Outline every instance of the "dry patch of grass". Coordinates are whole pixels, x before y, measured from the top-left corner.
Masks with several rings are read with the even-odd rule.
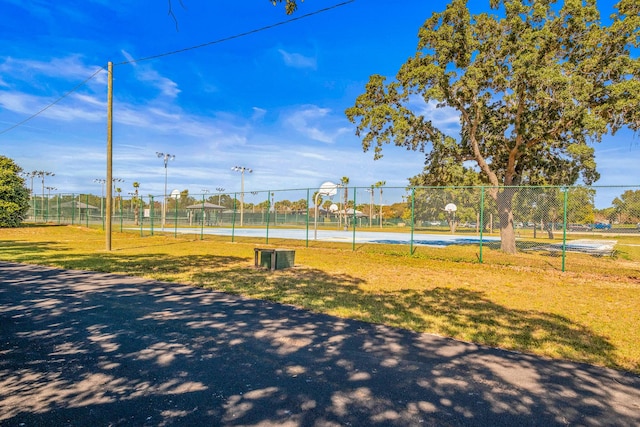
[[[273,272],[253,268],[253,246],[264,246],[260,240],[231,243],[228,238],[206,236],[206,240],[192,237],[155,236],[141,237],[135,233],[114,233],[111,252],[105,250],[104,233],[100,230],[65,226],[0,229],[0,259],[68,268],[120,273],[190,284],[298,306],[314,311],[425,332],[429,332],[498,347],[601,365],[640,373],[640,276],[640,264],[633,252],[617,258],[602,258],[573,254],[568,259],[572,271],[561,273],[559,259],[540,254],[521,254],[510,256],[489,248],[484,249],[484,265],[477,262],[477,247],[418,248],[412,256],[405,249],[394,246],[370,245],[351,250],[351,245],[313,243],[308,249],[303,242],[275,242],[296,249],[296,267]]]

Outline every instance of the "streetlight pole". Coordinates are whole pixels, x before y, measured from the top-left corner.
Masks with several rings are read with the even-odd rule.
[[[253,173],[252,169],[246,167],[240,166],[235,166],[231,168],[233,171],[237,171],[241,172],[241,191],[240,196],[241,198],[240,203],[241,201],[240,208],[240,225],[242,228],[243,224],[243,216],[244,194],[244,174],[246,170],[249,173]]]
[[[34,188],[33,190],[34,184],[34,179],[38,172],[38,171],[33,170],[35,171],[32,171],[28,174],[31,180],[30,196],[32,205],[34,220],[36,215],[36,213],[35,207]]]
[[[51,172],[45,171],[37,171],[36,170],[35,175],[41,178],[42,182],[42,199],[41,203],[42,215],[43,221],[45,217],[44,202],[45,179],[45,176],[55,176],[55,174]]]
[[[104,188],[106,181],[107,183],[106,179],[94,179],[95,184],[96,183],[100,183],[101,185],[101,204],[100,209],[103,227],[103,231],[105,227],[104,206]]]
[[[370,204],[369,215],[370,229],[372,226],[373,207],[374,191],[374,187],[372,184],[371,188],[365,190],[370,193]]]
[[[166,216],[167,192],[167,168],[169,160],[175,160],[175,155],[160,152],[156,152],[158,158],[163,158],[165,171],[165,176],[164,193],[163,200],[162,223],[162,230],[164,231]]]
[[[118,197],[120,198],[120,208],[122,207],[122,201],[120,195],[121,192],[120,191],[116,191],[116,182],[124,182],[124,179],[118,178],[112,178],[113,187],[113,191],[117,193],[118,193]],[[122,209],[120,209],[120,215],[122,216]],[[116,210],[114,209],[112,209],[112,212]],[[115,202],[115,198],[114,196],[114,200]]]
[[[33,185],[34,177],[36,176],[37,172],[38,171],[32,171],[30,172],[22,172],[21,174],[25,179],[29,178],[31,180],[30,193],[29,200],[30,204],[30,208],[32,211],[32,215],[35,220],[35,204],[33,192]]]
[[[386,181],[378,181],[374,186],[374,187],[379,188],[380,196],[380,228],[384,227],[383,226],[383,189],[382,187],[386,185]]]
[[[225,188],[220,187],[216,187],[216,191],[220,192],[219,193],[218,201],[218,205],[221,206],[221,195],[225,190]]]
[[[48,221],[49,204],[50,198],[50,194],[52,190],[57,190],[57,188],[55,187],[48,186],[44,187],[48,190],[47,203],[47,219]]]

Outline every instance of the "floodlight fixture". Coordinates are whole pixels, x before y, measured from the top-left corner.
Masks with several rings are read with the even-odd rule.
[[[165,174],[165,181],[163,199],[162,222],[162,228],[164,232],[164,228],[166,220],[166,212],[167,190],[167,168],[169,160],[175,160],[175,155],[167,153],[160,152],[156,152],[157,158],[162,158],[164,162]]]
[[[232,171],[241,172],[241,182],[240,205],[240,226],[243,227],[244,196],[244,176],[245,172],[252,173],[253,171],[252,169],[247,167],[241,166],[235,166],[231,168]]]

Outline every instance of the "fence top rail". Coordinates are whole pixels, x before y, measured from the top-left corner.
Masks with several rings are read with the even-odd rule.
[[[537,185],[503,186],[482,185],[470,186],[378,186],[372,185],[368,186],[344,186],[337,184],[339,188],[346,188],[352,190],[370,190],[370,188],[388,190],[403,190],[407,191],[416,190],[432,190],[465,189],[483,190],[498,189],[572,189],[576,188],[603,189],[629,189],[633,190],[640,189],[640,184],[632,185]],[[189,193],[189,197],[218,197],[218,195],[235,195],[257,193],[308,192],[306,191],[315,192],[317,188],[289,188],[285,189],[247,190],[243,192],[237,191],[229,191],[217,193]],[[107,197],[104,195],[100,196],[93,193],[82,192],[80,193],[59,192],[57,193],[46,193],[44,196],[48,198],[61,197],[81,198],[90,196],[95,197]],[[164,198],[165,194],[131,195],[120,194],[111,196],[123,199],[129,199],[136,198],[140,199],[157,198]],[[31,197],[43,197],[38,193],[34,193]]]

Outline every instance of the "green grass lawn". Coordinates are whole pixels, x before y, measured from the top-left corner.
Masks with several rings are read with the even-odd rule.
[[[103,230],[73,226],[32,226],[15,229],[0,229],[0,260],[141,276],[167,281],[184,283],[294,305],[318,312],[437,334],[497,347],[552,357],[590,363],[640,373],[640,238],[620,236],[617,257],[595,257],[577,254],[568,255],[569,271],[561,273],[558,258],[536,252],[507,255],[489,247],[485,248],[483,265],[477,262],[477,246],[437,248],[418,247],[412,256],[405,247],[386,245],[364,245],[352,250],[351,244],[313,243],[307,248],[303,242],[270,240],[270,244],[296,249],[295,267],[274,272],[253,268],[254,246],[264,246],[262,239],[231,243],[228,237],[162,236],[140,237],[138,233],[113,233],[112,251],[105,251],[105,236]]]

